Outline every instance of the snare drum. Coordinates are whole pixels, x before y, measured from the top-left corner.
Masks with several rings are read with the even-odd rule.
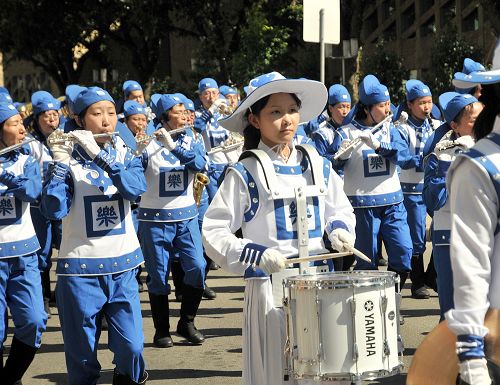
[[[398,352],[399,318],[399,309],[395,285],[399,282],[399,278],[395,273],[378,271],[354,271],[350,272],[337,272],[309,275],[300,275],[286,278],[283,285],[288,297],[284,302],[284,309],[286,313],[287,333],[286,353],[289,373],[296,379],[311,379],[325,381],[340,381],[344,380],[357,381],[389,376],[399,373],[401,368]]]

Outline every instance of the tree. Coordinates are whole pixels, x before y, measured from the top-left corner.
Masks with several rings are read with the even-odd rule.
[[[362,73],[359,78],[360,80],[367,74],[372,74],[376,76],[380,82],[388,87],[391,97],[392,103],[397,104],[404,102],[405,98],[404,80],[408,79],[409,75],[409,71],[404,66],[403,58],[385,48],[386,43],[381,39],[377,44],[374,51],[368,55],[364,52],[363,55],[361,66]]]
[[[453,28],[446,31],[436,39],[431,52],[431,62],[433,71],[429,72],[427,79],[423,79],[431,88],[434,95],[439,95],[452,89],[452,81],[454,73],[462,70],[464,58],[468,57],[480,62],[482,61],[482,51],[458,35],[457,30]]]

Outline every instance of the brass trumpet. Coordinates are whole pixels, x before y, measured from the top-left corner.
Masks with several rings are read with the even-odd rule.
[[[196,172],[193,182],[193,195],[197,206],[199,207],[200,205],[201,200],[203,191],[203,188],[210,183],[209,177],[203,173],[199,172],[197,174]]]

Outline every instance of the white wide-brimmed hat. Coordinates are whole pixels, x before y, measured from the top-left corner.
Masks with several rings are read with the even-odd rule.
[[[300,113],[301,121],[308,121],[314,119],[322,113],[326,104],[328,95],[327,90],[324,84],[318,81],[303,79],[288,79],[276,71],[256,77],[249,82],[247,97],[241,102],[233,113],[229,117],[219,120],[220,125],[229,130],[235,132],[242,134],[244,129],[248,124],[246,116],[247,110],[256,102],[266,96],[277,93],[292,93],[297,95],[301,102]]]

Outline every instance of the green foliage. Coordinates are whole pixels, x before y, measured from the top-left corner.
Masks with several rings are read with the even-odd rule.
[[[482,62],[482,53],[481,49],[468,42],[463,38],[459,36],[455,29],[450,29],[441,34],[435,41],[431,52],[432,64],[431,66],[432,70],[427,75],[425,80],[431,88],[434,95],[439,95],[453,89],[452,82],[454,73],[462,70],[464,59],[468,57],[476,61]]]
[[[405,95],[404,82],[409,76],[409,70],[406,69],[404,65],[403,58],[385,48],[386,43],[382,40],[377,43],[377,45],[373,53],[368,54],[364,51],[361,67],[360,81],[366,74],[372,74],[376,76],[380,82],[388,87],[390,94],[392,103],[396,105],[399,104],[405,100]]]

